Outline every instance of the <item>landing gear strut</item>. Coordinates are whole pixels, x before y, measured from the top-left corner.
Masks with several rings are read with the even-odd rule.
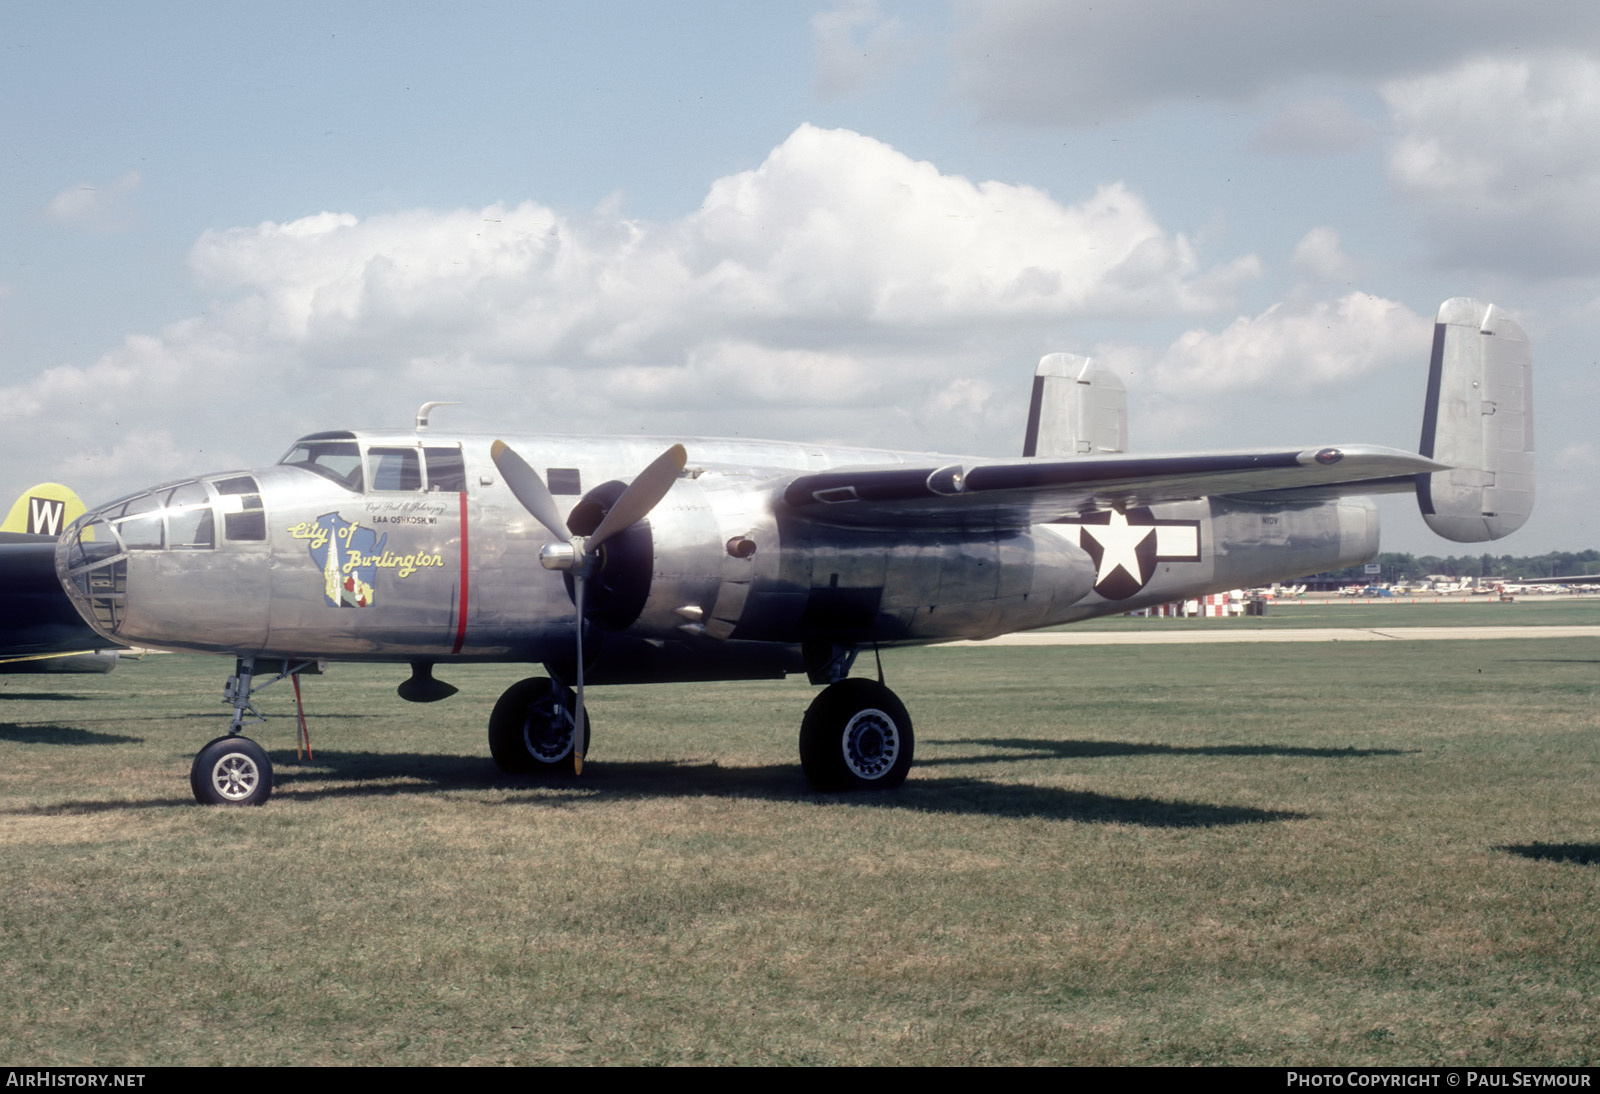
[[[267,720],[253,706],[251,698],[255,692],[271,684],[303,672],[320,673],[321,666],[319,662],[283,660],[277,674],[257,683],[253,656],[238,659],[235,675],[229,678],[224,688],[224,701],[233,706],[228,735],[211,740],[197,755],[191,767],[191,787],[197,802],[209,805],[262,805],[270,798],[273,784],[273,769],[265,750],[254,741],[242,735],[243,725],[261,723]]]
[[[510,774],[530,773],[569,774],[574,771],[574,694],[570,688],[545,677],[532,677],[513,685],[502,694],[491,714],[488,732],[491,755],[501,771]],[[581,751],[586,757],[589,738],[588,713],[585,709]]]
[[[914,739],[910,717],[894,693],[883,684],[864,678],[848,678],[829,685],[814,699],[803,720],[799,742],[802,767],[813,788],[822,791],[894,789],[904,783],[913,759]]]

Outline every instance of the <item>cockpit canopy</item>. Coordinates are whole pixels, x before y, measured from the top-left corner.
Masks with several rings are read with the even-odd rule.
[[[280,461],[280,465],[306,469],[356,493],[430,491],[461,492],[466,489],[463,459],[459,446],[424,446],[416,444],[361,443],[353,433],[338,431],[314,434],[300,439]]]

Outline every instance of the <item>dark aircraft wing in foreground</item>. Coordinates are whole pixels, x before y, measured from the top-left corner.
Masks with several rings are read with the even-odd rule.
[[[115,645],[102,638],[82,618],[63,589],[54,566],[56,539],[69,523],[84,513],[85,507],[72,490],[58,484],[42,483],[22,492],[0,526],[0,674],[39,673],[101,673],[110,671],[116,663]]]

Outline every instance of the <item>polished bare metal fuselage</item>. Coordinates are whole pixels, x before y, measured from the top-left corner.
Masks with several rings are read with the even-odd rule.
[[[961,457],[740,440],[701,440],[689,445],[689,465],[632,541],[607,549],[634,554],[614,569],[631,571],[609,617],[602,603],[593,624],[597,679],[661,679],[780,674],[800,668],[800,645],[922,644],[1042,627],[1358,563],[1377,550],[1377,520],[1371,503],[1358,497],[1280,505],[1208,497],[1139,509],[1139,530],[1087,528],[1079,514],[1005,527],[871,527],[793,510],[781,495],[796,475],[852,467],[955,465]],[[180,542],[179,518],[192,527],[200,493],[156,489],[122,537],[118,502],[90,513],[81,526],[99,528],[92,572],[116,579],[85,581],[86,556],[73,556],[73,534],[64,536],[58,566],[81,611],[108,639],[130,645],[255,656],[344,660],[560,662],[570,657],[575,616],[565,579],[539,566],[538,553],[550,537],[511,496],[489,456],[491,437],[372,431],[351,434],[362,450],[459,449],[465,490],[418,481],[409,489],[362,489],[341,485],[302,467],[284,465],[199,479],[217,517],[211,547]],[[530,465],[549,471],[564,514],[602,483],[627,480],[666,443],[654,438],[511,437]],[[242,503],[219,488],[246,475],[258,487],[260,538],[235,538],[224,529],[225,513]],[[1122,535],[1122,572],[1098,543]],[[187,515],[161,509],[168,497],[190,499]]]

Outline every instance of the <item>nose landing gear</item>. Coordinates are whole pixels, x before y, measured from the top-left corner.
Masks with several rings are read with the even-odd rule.
[[[197,754],[191,768],[190,783],[197,802],[208,805],[262,805],[270,798],[273,785],[273,767],[265,750],[256,742],[242,735],[243,725],[262,723],[267,719],[252,706],[251,697],[260,689],[300,673],[321,673],[321,662],[282,660],[280,672],[260,682],[256,682],[255,657],[244,657],[237,661],[235,675],[229,678],[224,689],[224,700],[233,707],[228,734],[211,741]]]
[[[198,802],[211,805],[263,805],[271,794],[273,775],[270,759],[258,743],[242,736],[224,736],[211,741],[197,754],[191,769],[191,787]]]

